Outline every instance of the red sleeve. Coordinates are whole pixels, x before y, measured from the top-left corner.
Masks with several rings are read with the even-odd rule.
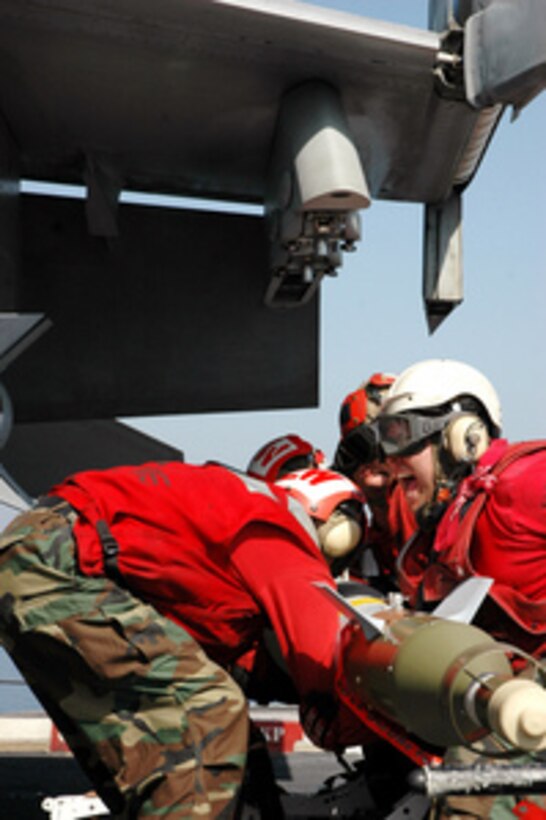
[[[232,551],[232,563],[241,581],[267,616],[276,635],[293,680],[301,696],[311,692],[332,692],[334,681],[334,657],[339,625],[339,615],[332,605],[313,584],[318,581],[334,585],[328,567],[318,548],[312,544],[303,544],[290,534],[264,524],[251,524],[237,538]]]
[[[303,545],[295,538],[270,526],[253,524],[236,541],[232,555],[233,564],[242,582],[266,613],[275,632],[282,652],[301,699],[305,703],[308,696],[313,703],[317,694],[326,694],[333,705],[338,701],[329,723],[325,748],[337,748],[370,741],[370,732],[335,696],[335,672],[336,652],[340,628],[340,617],[335,608],[313,584],[318,581],[334,586],[328,566],[316,545]],[[314,742],[320,742],[316,736]]]

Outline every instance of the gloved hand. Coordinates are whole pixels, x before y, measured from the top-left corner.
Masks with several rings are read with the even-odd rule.
[[[380,449],[374,429],[369,424],[363,423],[356,427],[340,440],[335,453],[333,467],[344,474],[350,476],[359,465],[371,463],[380,457]]]
[[[300,706],[300,722],[306,735],[312,743],[321,748],[331,751],[336,751],[339,747],[337,740],[337,727],[336,722],[338,711],[338,704],[331,696],[323,694],[316,694],[308,697]]]

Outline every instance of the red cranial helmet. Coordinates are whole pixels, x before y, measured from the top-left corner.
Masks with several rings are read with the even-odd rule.
[[[339,416],[339,423],[342,440],[357,427],[365,423],[369,424],[375,419],[388,389],[395,380],[395,375],[386,373],[375,373],[358,388],[347,395],[341,404]]]
[[[277,486],[281,486],[294,498],[299,501],[309,516],[317,521],[324,522],[329,518],[336,508],[343,504],[351,502],[354,509],[362,506],[365,502],[364,496],[358,487],[347,477],[333,470],[311,468],[289,473],[276,481]]]
[[[366,391],[362,386],[346,396],[341,405],[339,416],[339,422],[341,437],[344,438],[353,430],[361,424],[366,422],[368,410],[368,399]]]
[[[394,382],[396,378],[395,374],[378,372],[371,375],[365,384],[365,388],[369,386],[374,387],[381,389],[386,389]]]
[[[341,474],[326,468],[302,470],[287,474],[276,482],[277,486],[283,487],[291,497],[297,500],[306,512],[315,522],[318,539],[322,552],[330,563],[350,554],[360,543],[364,529],[363,506],[365,499],[359,488],[350,480]]]
[[[247,473],[256,478],[267,481],[275,481],[286,473],[308,467],[317,467],[325,463],[325,457],[322,451],[315,449],[311,443],[294,434],[289,434],[274,439],[263,446],[253,457],[248,464]]]
[[[394,382],[396,377],[394,374],[386,373],[374,373],[363,386],[366,392],[368,400],[367,422],[369,423],[375,419],[387,394],[387,391]]]

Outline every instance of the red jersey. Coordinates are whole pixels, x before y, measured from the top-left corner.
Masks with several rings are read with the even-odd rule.
[[[415,518],[407,503],[405,495],[400,485],[396,482],[390,490],[386,500],[386,507],[384,511],[372,506],[373,518],[368,533],[368,544],[371,548],[378,565],[381,576],[389,578],[394,577],[397,558],[404,545],[417,529]]]
[[[80,513],[73,529],[81,572],[88,575],[104,574],[103,553],[95,524],[104,520],[119,546],[118,565],[126,587],[166,616],[182,624],[215,661],[226,667],[259,642],[265,624],[274,629],[294,682],[301,696],[310,691],[333,691],[335,649],[338,632],[338,614],[314,586],[314,582],[333,584],[329,569],[317,545],[312,524],[299,505],[282,490],[215,464],[198,466],[169,462],[78,473],[50,490],[65,499]]]
[[[438,527],[429,556],[421,555],[418,541],[400,557],[400,587],[411,597],[419,587],[425,600],[438,600],[463,579],[472,575],[492,577],[494,582],[489,595],[495,605],[483,606],[479,614],[479,623],[497,637],[513,641],[523,648],[536,654],[543,654],[546,648],[546,442],[529,442],[510,446],[506,440],[495,440],[481,458],[472,474],[461,482],[456,497],[446,511]]]

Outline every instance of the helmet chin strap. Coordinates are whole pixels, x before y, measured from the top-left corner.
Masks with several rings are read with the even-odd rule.
[[[457,491],[460,481],[471,471],[472,467],[469,463],[458,463],[451,459],[446,451],[442,448],[440,442],[432,443],[435,475],[435,485],[432,499],[417,511],[416,517],[421,530],[429,531],[435,528]]]

